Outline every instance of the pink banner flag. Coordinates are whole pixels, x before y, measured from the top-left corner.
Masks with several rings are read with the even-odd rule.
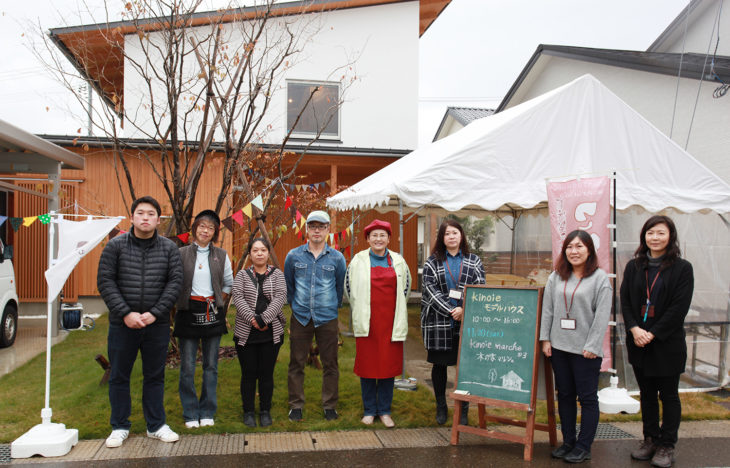
[[[553,266],[561,254],[562,245],[568,233],[576,229],[583,230],[590,234],[595,246],[599,267],[608,273],[612,273],[610,260],[611,240],[608,226],[610,218],[610,179],[606,177],[600,177],[558,182],[547,182],[547,190],[551,229]],[[610,330],[606,332],[603,344],[604,355],[601,370],[606,372],[611,366]]]

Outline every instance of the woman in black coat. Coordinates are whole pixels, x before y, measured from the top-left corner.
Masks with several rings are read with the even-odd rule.
[[[684,327],[684,321],[689,309],[692,297],[694,282],[692,265],[681,258],[676,228],[672,220],[665,216],[652,216],[642,227],[639,246],[634,257],[626,266],[620,291],[621,308],[627,333],[627,346],[629,361],[633,367],[640,391],[644,440],[638,449],[631,453],[632,458],[640,460],[651,460],[653,466],[670,467],[674,458],[674,450],[681,418],[681,405],[678,393],[680,375],[684,372],[687,355]],[[659,408],[657,394],[662,402],[663,411],[661,428],[659,424]]]

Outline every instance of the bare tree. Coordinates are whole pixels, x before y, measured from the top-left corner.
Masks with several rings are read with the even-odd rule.
[[[354,58],[348,57],[340,67],[330,71],[327,79],[339,84],[340,93],[313,111],[321,87],[313,86],[294,121],[277,134],[271,114],[272,97],[285,86],[285,76],[305,47],[322,27],[322,13],[307,13],[309,5],[301,5],[299,12],[277,13],[273,0],[262,0],[258,6],[242,9],[227,8],[200,15],[202,0],[136,0],[125,3],[121,23],[110,21],[107,1],[105,20],[98,23],[100,36],[114,56],[121,57],[127,82],[142,83],[142,89],[124,89],[122,96],[97,81],[88,83],[98,90],[106,89],[105,98],[109,105],[87,107],[96,132],[104,135],[111,141],[118,186],[127,207],[137,195],[137,183],[127,158],[138,157],[144,160],[165,192],[174,216],[167,231],[187,232],[190,228],[192,213],[201,177],[213,152],[223,152],[224,162],[214,210],[223,215],[228,214],[236,202],[231,195],[235,186],[241,203],[252,200],[259,185],[254,179],[264,177],[275,182],[268,184],[263,211],[255,210],[256,228],[268,237],[265,221],[267,212],[277,204],[285,184],[296,183],[299,164],[311,145],[320,137],[342,103],[345,90],[355,81]],[[79,80],[90,80],[92,70],[104,69],[106,58],[94,53],[93,44],[74,43],[76,57],[87,73],[70,70],[49,36],[44,35],[46,48],[52,58],[45,61],[83,105],[87,96],[78,91]],[[317,121],[317,131],[294,153],[287,151],[287,143],[305,112]],[[152,151],[149,145],[134,147],[130,139],[120,137],[120,124],[123,120],[124,132],[154,142]],[[273,144],[271,137],[276,134],[285,135]]]

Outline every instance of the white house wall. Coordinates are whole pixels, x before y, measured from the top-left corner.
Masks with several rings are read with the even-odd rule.
[[[730,95],[717,99],[712,98],[712,91],[717,87],[714,83],[703,82],[698,96],[699,80],[681,79],[678,94],[676,77],[569,59],[543,55],[540,59],[541,72],[530,75],[528,88],[509,103],[511,107],[559,87],[589,72],[660,130],[684,148],[689,134],[689,143],[685,150],[730,184],[730,159],[728,155],[730,140]],[[675,103],[675,94],[677,98],[673,126],[672,121]],[[692,119],[696,101],[696,113]]]
[[[417,146],[418,52],[419,2],[413,2],[332,11],[320,14],[309,14],[298,20],[305,23],[295,25],[308,40],[304,41],[301,53],[291,60],[289,68],[274,79],[276,86],[266,118],[260,127],[262,142],[280,143],[286,133],[286,80],[342,82],[344,102],[340,110],[340,140],[332,145],[371,148],[411,149]],[[144,106],[149,104],[149,91],[128,58],[125,62],[125,112],[128,118],[125,128],[125,136],[147,138],[153,136],[153,125]],[[125,51],[132,60],[141,60],[143,56],[138,37],[126,36]],[[231,44],[241,41],[240,24],[225,24],[223,34]],[[185,73],[195,82],[200,69],[193,55],[187,57]],[[197,139],[202,113],[196,112],[187,126],[191,139]],[[162,88],[158,86],[153,92],[157,101],[162,103]],[[159,42],[160,34],[150,34],[149,40]],[[209,32],[207,27],[196,28],[201,36]],[[275,29],[281,19],[273,19],[270,24]],[[198,81],[191,91],[196,93],[202,85]],[[141,128],[137,129],[129,121],[132,117]],[[269,37],[276,37],[277,31],[273,28]],[[284,17],[290,22],[293,17]],[[193,101],[182,101],[187,105]]]

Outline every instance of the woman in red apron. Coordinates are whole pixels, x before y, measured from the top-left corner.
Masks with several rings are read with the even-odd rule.
[[[392,229],[388,222],[375,220],[365,228],[364,232],[370,248],[355,255],[348,268],[345,284],[345,290],[351,304],[354,335],[356,339],[356,355],[354,373],[360,377],[364,412],[363,423],[370,426],[377,416],[389,428],[395,425],[391,417],[391,408],[395,376],[402,372],[403,344],[407,334],[407,299],[410,289],[411,276],[407,265],[402,256],[387,249]]]

